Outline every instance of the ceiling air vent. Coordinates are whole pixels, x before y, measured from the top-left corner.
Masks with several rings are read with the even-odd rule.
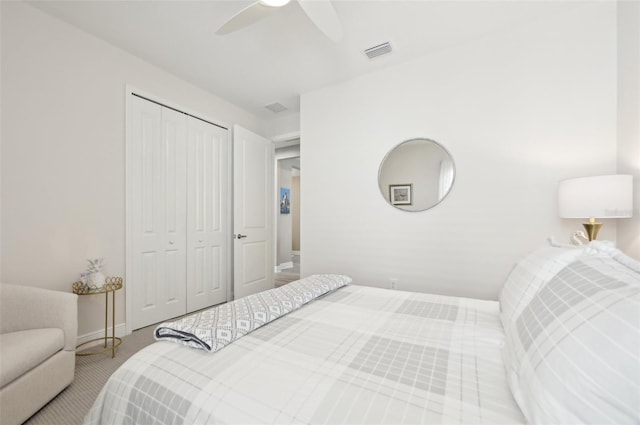
[[[381,55],[386,54],[391,52],[392,50],[391,46],[389,42],[386,42],[381,44],[364,50],[364,52],[370,60]]]
[[[265,106],[265,108],[275,113],[278,113],[287,110],[287,108],[283,105],[277,102],[270,104]]]

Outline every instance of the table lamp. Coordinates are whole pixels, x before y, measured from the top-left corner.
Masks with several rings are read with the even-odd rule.
[[[578,178],[561,181],[558,188],[559,215],[563,218],[588,218],[589,222],[583,224],[590,241],[595,240],[602,225],[596,218],[626,218],[632,216],[632,191],[633,179],[631,175],[606,175]]]

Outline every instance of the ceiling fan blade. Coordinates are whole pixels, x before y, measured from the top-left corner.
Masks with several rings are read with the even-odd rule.
[[[329,38],[334,42],[338,42],[342,37],[342,26],[340,21],[330,0],[298,0],[298,2],[306,14],[315,25]]]
[[[215,31],[216,34],[221,35],[227,34],[248,26],[265,17],[278,8],[267,6],[258,1],[248,6],[233,16]]]

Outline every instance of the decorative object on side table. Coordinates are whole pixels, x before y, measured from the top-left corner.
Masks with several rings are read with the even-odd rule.
[[[84,276],[86,278],[86,282],[90,285],[98,287],[103,285],[105,282],[105,276],[102,270],[104,263],[104,258],[95,258],[93,259],[88,259],[89,266],[86,273],[81,274],[81,281]]]
[[[115,292],[123,287],[123,281],[122,277],[106,277],[100,286],[90,285],[81,281],[74,282],[72,285],[72,292],[78,295],[86,295],[105,294],[105,318],[104,337],[96,338],[78,345],[76,351],[82,346],[98,341],[103,341],[102,349],[93,351],[76,352],[76,355],[83,356],[102,353],[110,350],[113,358],[115,357],[116,348],[121,344],[122,340],[115,336]],[[112,320],[111,327],[111,337],[108,334],[109,292],[112,294],[111,301],[111,316]]]

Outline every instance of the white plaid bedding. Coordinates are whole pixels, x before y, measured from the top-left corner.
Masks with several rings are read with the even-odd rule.
[[[522,415],[511,395],[500,353],[503,335],[497,302],[396,291],[366,287],[346,286],[258,329],[215,353],[160,341],[140,351],[115,372],[103,389],[85,420],[85,424],[300,424],[429,424],[470,423],[474,424],[525,423]]]
[[[515,319],[512,326],[506,327],[506,352],[505,361],[514,393],[531,424],[640,424],[640,263],[613,250],[608,254],[602,249],[595,250],[590,247],[593,252],[583,255],[562,269],[540,289]]]

